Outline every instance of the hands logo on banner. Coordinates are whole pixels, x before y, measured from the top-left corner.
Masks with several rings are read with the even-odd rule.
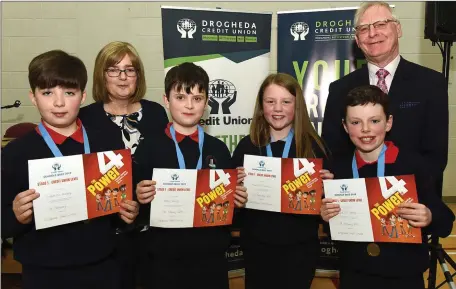
[[[221,105],[223,114],[231,114],[230,109],[231,105],[236,101],[237,90],[233,83],[227,80],[221,79],[215,79],[209,83],[209,97],[208,104],[211,108],[210,114],[219,114],[219,108]],[[222,100],[221,103],[217,100]]]
[[[181,38],[193,38],[193,34],[195,33],[197,26],[195,22],[191,19],[185,18],[181,19],[177,22],[177,29],[181,34]]]
[[[296,22],[291,25],[290,30],[291,35],[294,36],[294,41],[302,40],[306,40],[305,37],[309,32],[309,26],[307,23],[303,22]]]

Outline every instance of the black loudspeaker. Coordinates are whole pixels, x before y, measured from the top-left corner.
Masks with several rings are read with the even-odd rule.
[[[449,2],[444,1],[438,2],[432,1],[434,2],[426,2],[425,11],[425,27],[424,31],[425,39],[429,39],[434,42],[439,42],[443,41],[454,42],[456,41],[456,2],[453,1]]]

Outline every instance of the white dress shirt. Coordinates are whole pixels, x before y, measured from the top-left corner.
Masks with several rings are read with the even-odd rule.
[[[389,72],[390,73],[386,76],[385,81],[389,92],[391,85],[391,84],[400,61],[400,55],[398,54],[396,58],[391,61],[388,65],[383,68]],[[367,67],[368,65],[369,79],[369,83],[372,85],[377,85],[378,81],[378,76],[376,75],[377,71],[381,68],[373,64],[368,62]]]

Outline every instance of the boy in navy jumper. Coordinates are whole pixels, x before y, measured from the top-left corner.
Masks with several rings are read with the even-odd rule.
[[[141,204],[148,204],[154,199],[155,191],[155,181],[151,180],[153,168],[182,168],[178,160],[178,155],[182,155],[186,170],[198,168],[207,169],[212,168],[215,164],[217,169],[227,169],[232,168],[229,150],[222,141],[203,132],[198,125],[208,101],[209,78],[206,72],[200,67],[192,63],[184,63],[171,69],[166,76],[164,101],[170,112],[173,122],[168,124],[166,130],[152,139],[148,145],[150,153],[147,167],[143,168],[143,180],[137,185],[136,192],[138,200]],[[147,270],[150,274],[148,288],[158,289],[187,288],[228,289],[228,265],[225,256],[225,252],[230,243],[230,232],[227,226],[204,228],[190,228],[168,229],[151,227],[148,231],[147,252],[150,262]],[[246,201],[247,195],[244,187],[238,185],[235,196],[235,203],[237,207],[243,206]],[[209,221],[214,221],[215,202],[212,208],[207,209],[210,213]],[[204,142],[199,135],[204,133]],[[198,147],[202,141],[202,152]],[[201,167],[197,166],[201,158]]]
[[[434,234],[440,237],[447,237],[451,232],[455,216],[437,195],[434,189],[432,176],[427,172],[427,168],[422,167],[407,149],[399,148],[389,141],[384,141],[386,133],[392,129],[393,123],[393,118],[388,109],[388,96],[378,87],[370,85],[356,88],[350,91],[345,101],[345,107],[343,123],[345,129],[356,148],[354,154],[349,155],[335,159],[331,169],[335,179],[349,179],[358,175],[362,178],[381,176],[384,170],[384,176],[393,176],[414,174],[416,182],[419,203],[401,203],[397,212],[399,217],[412,226],[423,229],[423,244],[343,242],[339,242],[340,266],[340,289],[353,289],[362,288],[381,289],[385,288],[394,289],[407,288],[424,289],[423,274],[429,266],[429,256],[427,244],[427,234]],[[326,222],[340,213],[340,206],[332,199],[326,198],[322,200],[321,216]],[[396,221],[392,214],[390,221],[392,226],[389,237],[397,237]],[[388,227],[382,225],[382,233],[388,234]],[[374,253],[368,246],[376,248]]]
[[[54,50],[42,54],[34,58],[29,65],[30,99],[38,109],[41,116],[40,127],[24,136],[9,143],[2,151],[2,237],[14,237],[13,247],[15,259],[22,263],[22,289],[61,289],[102,288],[117,289],[119,282],[119,274],[115,265],[115,224],[121,219],[126,223],[132,223],[137,216],[139,206],[137,202],[124,200],[121,204],[122,209],[119,215],[112,215],[36,231],[34,223],[33,200],[40,198],[39,189],[30,188],[28,182],[28,160],[48,158],[61,154],[65,156],[119,149],[123,148],[122,143],[118,144],[107,135],[84,126],[77,117],[80,105],[86,98],[85,88],[87,81],[87,71],[81,60],[60,50]],[[83,145],[88,143],[88,149]]]

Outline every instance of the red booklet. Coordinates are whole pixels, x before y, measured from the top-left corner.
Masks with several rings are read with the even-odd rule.
[[[222,177],[214,170],[212,170],[213,177],[210,176],[211,170],[206,169],[197,171],[197,182],[195,200],[194,222],[193,227],[206,227],[232,224],[232,222],[234,211],[234,197],[236,186],[237,172],[235,169],[227,170],[220,170],[223,175]],[[227,185],[223,180],[226,174],[228,174],[235,177]]]
[[[322,159],[297,159],[287,158],[282,160],[281,192],[281,212],[285,213],[300,214],[306,214],[319,215],[320,213],[323,185],[319,172],[322,168]],[[306,166],[311,166],[313,173],[309,172]]]
[[[132,167],[130,150],[124,149],[83,155],[84,169],[86,188],[88,219],[119,212],[120,208],[120,202],[126,199],[131,201],[133,192],[132,183]]]
[[[412,243],[422,243],[421,229],[411,226],[408,221],[398,216],[397,211],[399,203],[409,202],[418,203],[418,199],[417,194],[414,175],[402,175],[397,177],[375,178],[366,178],[366,187],[368,194],[368,199],[373,233],[375,242],[389,242]]]

